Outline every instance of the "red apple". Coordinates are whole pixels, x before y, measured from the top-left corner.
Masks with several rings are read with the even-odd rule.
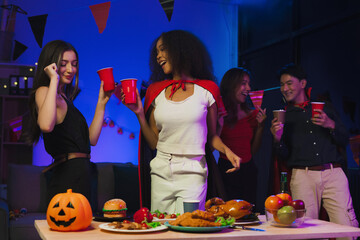
[[[288,204],[291,206],[295,208],[297,214],[297,218],[303,217],[305,213],[305,211],[301,211],[305,209],[305,204],[302,200],[298,199],[292,201]]]
[[[292,201],[290,201],[289,205],[293,207],[297,210],[300,210],[305,209],[305,204],[302,200],[298,199]]]

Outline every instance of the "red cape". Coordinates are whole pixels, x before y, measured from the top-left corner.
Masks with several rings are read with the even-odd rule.
[[[156,151],[150,149],[146,141],[142,136],[141,130],[140,132],[139,143],[139,160],[138,164],[140,191],[140,203],[141,207],[146,207],[151,208],[151,192],[150,161],[156,156]],[[224,199],[226,198],[220,173],[210,147],[206,143],[206,157],[208,168],[208,187],[207,198],[214,197],[220,197]],[[147,120],[149,117],[149,108],[156,97],[168,86],[177,81],[173,80],[166,80],[154,83],[149,86],[145,95],[144,110]],[[222,101],[219,88],[215,82],[208,80],[195,80],[190,82],[192,82],[208,90],[213,96],[216,102],[218,109],[218,116],[226,116],[226,111]]]
[[[208,90],[213,96],[216,102],[218,109],[218,113],[221,117],[222,116],[226,115],[226,111],[223,103],[221,97],[219,88],[215,82],[208,80],[196,80],[192,81],[189,81],[202,87]],[[178,81],[174,80],[165,80],[158,82],[154,83],[149,86],[145,96],[144,108],[145,114],[155,98],[159,95],[161,91],[172,84],[173,83]]]

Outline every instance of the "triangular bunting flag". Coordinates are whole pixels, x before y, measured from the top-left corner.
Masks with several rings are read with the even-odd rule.
[[[90,6],[89,6],[98,27],[99,33],[102,33],[104,30],[106,26],[109,13],[110,5],[111,2],[107,2],[98,4]]]
[[[28,17],[28,21],[29,21],[32,31],[38,44],[41,49],[42,47],[42,45],[44,33],[47,17],[49,15],[45,14],[44,15],[40,15],[31,17]]]
[[[172,13],[173,13],[174,3],[175,0],[159,0],[160,3],[167,17],[169,22],[171,21]]]
[[[249,92],[250,97],[253,103],[254,107],[259,107],[260,109],[262,102],[264,90],[260,90],[258,91],[253,91]]]
[[[19,42],[15,40],[15,43],[13,55],[13,60],[16,60],[28,47]]]

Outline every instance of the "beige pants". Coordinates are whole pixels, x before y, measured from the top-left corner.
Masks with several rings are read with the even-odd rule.
[[[306,216],[311,218],[318,219],[321,203],[328,213],[330,221],[339,224],[357,227],[359,226],[354,210],[352,200],[349,189],[347,177],[346,176],[341,168],[332,168],[324,171],[312,171],[305,169],[293,169],[291,179],[290,186],[293,199],[301,199],[304,201],[306,208]],[[343,239],[349,239],[348,237]]]
[[[150,162],[151,172],[151,211],[158,210],[162,212],[175,213],[183,213],[183,199],[192,200],[200,200],[199,208],[204,210],[207,188],[207,174],[208,174],[205,156],[201,155],[176,155],[160,152],[162,151],[157,151],[156,157]]]

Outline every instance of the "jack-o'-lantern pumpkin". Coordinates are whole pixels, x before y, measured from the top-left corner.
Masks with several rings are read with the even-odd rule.
[[[92,218],[92,211],[89,202],[85,196],[79,193],[73,193],[72,189],[68,189],[66,193],[60,193],[54,196],[51,200],[48,206],[47,213],[47,222],[51,229],[59,231],[74,231],[81,230],[87,228],[91,224]]]

